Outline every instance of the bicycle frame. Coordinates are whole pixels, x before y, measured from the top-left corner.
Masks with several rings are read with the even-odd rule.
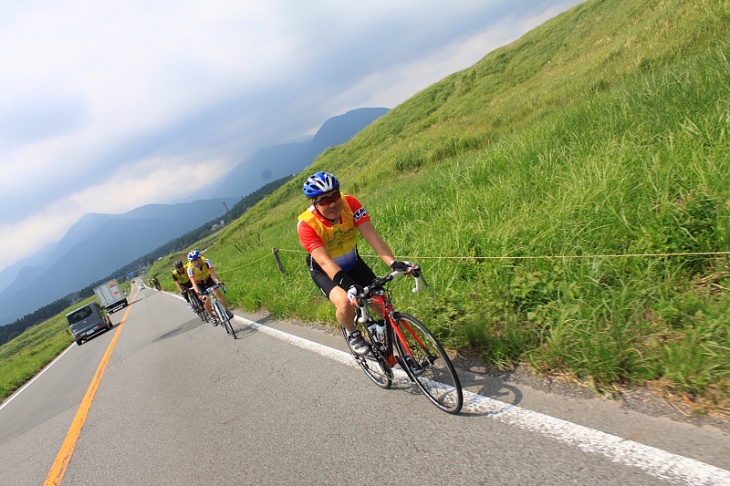
[[[415,333],[410,325],[406,322],[401,322],[398,318],[398,313],[394,308],[386,293],[384,291],[382,295],[373,296],[367,299],[368,304],[382,310],[384,319],[387,323],[386,327],[387,343],[386,359],[390,367],[398,364],[393,349],[393,340],[390,336],[393,334],[406,352],[408,356],[413,357],[413,352],[408,344],[404,330],[408,332],[416,341],[419,345],[425,347],[423,340]],[[387,331],[392,329],[392,333]]]
[[[206,289],[205,297],[211,299],[211,305],[212,315],[217,317],[225,331],[233,337],[233,339],[237,339],[235,330],[226,312],[222,302],[217,298],[214,291],[220,287],[225,292],[225,287],[221,284],[217,284]]]
[[[370,308],[385,321],[385,344],[379,342],[370,329],[364,329],[372,349],[370,358],[353,355],[360,366],[371,379],[382,388],[388,388],[393,378],[391,368],[397,364],[401,366],[409,377],[437,407],[449,413],[458,413],[463,403],[463,394],[458,376],[448,356],[439,342],[430,332],[423,323],[411,316],[396,310],[385,288],[395,277],[405,275],[405,272],[393,272],[387,276],[376,279],[358,295],[358,308],[356,316],[356,324],[370,325],[373,321]],[[421,289],[420,267],[415,266],[409,274],[416,279],[415,293]]]

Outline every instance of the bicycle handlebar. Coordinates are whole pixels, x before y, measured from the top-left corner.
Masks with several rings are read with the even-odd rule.
[[[224,282],[221,282],[209,287],[202,292],[202,295],[206,295],[212,291],[219,288],[222,288],[223,292],[225,292],[225,287],[223,283]]]
[[[382,289],[384,285],[391,281],[398,276],[409,275],[415,278],[415,287],[411,290],[415,293],[419,292],[422,288],[423,280],[421,269],[419,265],[415,265],[407,271],[393,271],[389,274],[383,277],[374,279],[371,284],[363,288],[362,292],[357,295],[358,301],[362,300],[363,301],[370,297],[375,291]]]

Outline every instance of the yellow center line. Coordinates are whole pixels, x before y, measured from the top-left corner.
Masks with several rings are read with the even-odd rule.
[[[109,359],[132,307],[128,307],[118,327],[116,332],[105,353],[97,369],[90,385],[80,405],[76,415],[67,433],[66,439],[64,441],[49,473],[44,483],[44,486],[56,486],[60,484],[64,476],[73,453],[81,431],[89,412],[93,400],[108,363]],[[139,293],[139,288],[131,300],[130,305]]]

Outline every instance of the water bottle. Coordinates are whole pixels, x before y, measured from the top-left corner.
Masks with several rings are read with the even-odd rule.
[[[367,324],[368,329],[370,334],[373,338],[373,339],[377,340],[377,324],[374,320],[370,320]]]
[[[359,323],[363,324],[367,323],[368,328],[369,328],[372,321],[370,317],[366,307],[358,307],[356,310],[356,321]]]
[[[375,331],[375,335],[378,342],[383,343],[385,342],[385,330],[386,328],[383,321],[381,320],[378,321],[374,323]]]

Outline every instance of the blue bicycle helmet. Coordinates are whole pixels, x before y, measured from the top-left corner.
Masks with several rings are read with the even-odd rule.
[[[339,181],[335,176],[327,172],[321,171],[323,172],[318,172],[308,177],[303,186],[303,191],[305,196],[311,199],[325,193],[339,188]]]
[[[191,261],[192,261],[200,257],[201,255],[199,251],[198,250],[194,250],[190,252],[189,252],[187,256],[188,260]]]

